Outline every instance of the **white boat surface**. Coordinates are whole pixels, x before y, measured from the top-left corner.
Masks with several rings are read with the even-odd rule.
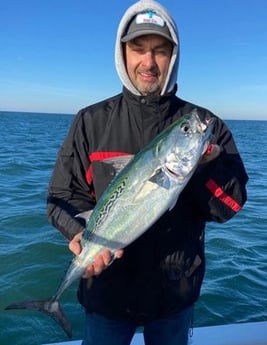
[[[193,336],[190,338],[189,345],[267,345],[267,320],[262,322],[257,322],[241,323],[224,325],[203,327],[193,328]],[[130,345],[144,345],[143,337],[142,333],[136,333]],[[81,340],[64,342],[43,345],[81,345]]]

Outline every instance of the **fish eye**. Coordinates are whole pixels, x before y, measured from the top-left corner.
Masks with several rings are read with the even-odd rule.
[[[190,128],[190,123],[186,121],[187,122],[183,122],[181,125],[181,131],[186,134],[187,133],[189,132]]]

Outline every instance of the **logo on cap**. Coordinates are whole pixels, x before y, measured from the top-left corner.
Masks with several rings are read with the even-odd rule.
[[[148,11],[150,12],[140,13],[136,16],[136,24],[154,24],[160,26],[160,27],[164,27],[165,23],[163,19],[154,12],[152,11]]]

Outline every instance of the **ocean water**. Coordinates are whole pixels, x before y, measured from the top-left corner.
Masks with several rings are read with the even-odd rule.
[[[54,293],[72,257],[67,248],[65,239],[46,220],[46,190],[59,148],[73,119],[73,115],[0,112],[0,203],[1,207],[0,226],[0,345],[36,345],[67,340],[61,328],[50,318],[38,312],[26,311],[4,311],[5,306],[16,301],[35,298],[46,298]],[[200,299],[195,308],[195,326],[203,326],[267,320],[267,299],[266,295],[267,275],[267,121],[237,121],[226,121],[232,131],[250,177],[248,188],[248,201],[242,211],[230,221],[224,224],[208,223],[206,234],[207,269]],[[76,299],[76,282],[62,296],[63,306],[72,324],[74,339],[81,339],[83,332],[83,312]]]

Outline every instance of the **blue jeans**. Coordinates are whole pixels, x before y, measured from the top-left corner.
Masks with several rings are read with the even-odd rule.
[[[189,330],[192,324],[193,312],[193,307],[190,307],[180,313],[150,322],[143,327],[143,332],[144,340],[146,345],[188,345],[188,338]],[[135,333],[137,326],[127,321],[115,320],[108,319],[98,314],[92,313],[93,314],[86,313],[86,322],[85,337],[81,345],[130,345],[132,339]]]

